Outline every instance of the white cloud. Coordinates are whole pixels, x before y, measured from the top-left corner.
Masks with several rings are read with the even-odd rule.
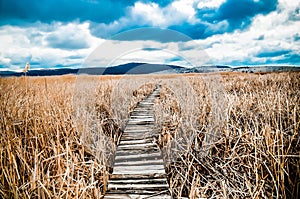
[[[90,30],[101,35],[108,35],[132,27],[136,24],[150,26],[168,27],[175,24],[192,23],[199,23],[196,17],[195,4],[198,9],[205,8],[217,8],[226,0],[176,0],[165,7],[161,7],[155,3],[149,3],[137,2],[129,8],[126,16],[109,24],[94,24],[90,22],[81,23],[75,22],[65,24],[57,22],[46,24],[38,22],[26,27],[8,26],[0,26],[0,64],[7,69],[22,69],[27,61],[41,64],[31,67],[53,67],[59,64],[69,66],[75,65],[79,66],[90,53],[94,52],[96,56],[94,56],[98,66],[105,66],[110,63],[140,62],[163,63],[184,63],[175,58],[180,56],[195,65],[205,64],[208,56],[211,64],[226,64],[250,62],[263,64],[270,60],[275,62],[285,58],[281,55],[268,58],[263,56],[257,57],[258,53],[285,50],[300,55],[300,39],[294,39],[299,37],[300,15],[296,8],[300,7],[300,1],[279,0],[278,9],[266,15],[258,15],[252,19],[250,27],[242,31],[238,30],[232,33],[214,35],[203,40],[180,42],[161,43],[152,41],[111,41],[97,38],[91,34]],[[227,28],[228,24],[224,21],[210,28],[216,28],[215,31]],[[152,48],[165,49],[162,51],[142,50],[145,48]],[[93,50],[100,45],[100,53]],[[70,45],[65,47],[62,45]]]
[[[176,56],[173,54],[167,51],[162,50],[154,51],[136,50],[138,51],[133,51],[120,57],[114,61],[112,65],[125,64],[123,63],[133,62],[150,63],[154,63],[158,64],[165,63],[162,61],[170,59]]]
[[[145,3],[138,1],[132,6],[128,7],[128,11],[126,15],[118,20],[112,22],[108,24],[102,23],[98,24],[94,23],[92,29],[93,34],[100,36],[111,36],[122,30],[127,29],[136,25],[143,26],[152,26],[156,27],[165,28],[175,24],[179,25],[185,23],[194,24],[200,21],[196,16],[195,4],[195,0],[178,0],[171,3],[165,7],[160,7],[159,4],[153,2],[149,3]]]
[[[187,42],[187,47],[183,46],[185,42],[174,42],[162,43],[154,41],[121,41],[107,40],[100,45],[96,50],[92,52],[85,62],[84,67],[107,66],[122,64],[129,62],[142,62],[159,63],[163,63],[170,64],[175,58],[179,57],[183,60],[187,60],[182,64],[187,65],[187,61],[188,62],[195,66],[203,64],[207,59],[207,55],[204,51],[200,49],[200,46],[192,41]]]
[[[147,4],[140,2],[136,2],[132,8],[131,11],[130,16],[133,20],[134,21],[138,21],[142,23],[154,26],[166,26],[167,24],[167,22],[163,12],[160,8],[158,4],[154,3]]]
[[[0,27],[0,65],[5,66],[1,70],[13,69],[14,70],[21,70],[26,62],[33,62],[32,68],[38,68],[53,67],[60,64],[68,66],[77,65],[81,65],[85,56],[86,56],[104,40],[92,36],[89,31],[89,24],[87,23],[80,24],[76,22],[66,24],[56,23],[49,24],[35,23],[28,27],[4,26]],[[60,43],[55,44],[69,45],[75,49],[65,48],[59,48],[52,45],[49,40],[49,36],[54,36]],[[85,48],[75,48],[78,41],[87,46]],[[76,56],[83,57],[80,59],[69,59],[70,56]],[[70,43],[63,43],[68,42]]]
[[[89,24],[87,23],[80,24],[74,23],[70,23],[65,25],[59,24],[59,27],[55,30],[49,33],[47,33],[45,39],[44,37],[44,42],[50,47],[65,49],[75,49],[88,48],[90,44],[90,37],[89,28],[88,30]]]
[[[173,2],[167,6],[163,8],[159,7],[159,5],[155,3],[148,3],[136,2],[132,8],[131,6],[130,14],[131,22],[137,22],[142,23],[153,26],[158,26],[164,28],[174,24],[180,24],[186,22],[188,22],[192,24],[196,22],[197,20],[195,17],[196,12],[194,8],[194,0],[179,0]]]
[[[295,41],[294,37],[299,33],[300,21],[295,20],[293,21],[289,18],[291,14],[295,12],[295,7],[293,6],[299,5],[299,2],[295,3],[295,1],[284,0],[280,0],[277,10],[267,15],[259,15],[254,18],[250,27],[243,31],[236,31],[232,33],[227,33],[220,35],[215,35],[204,40],[198,40],[197,42],[204,47],[210,58],[210,63],[217,64],[230,64],[235,62],[240,63],[247,61],[260,64],[265,64],[268,60],[275,62],[283,58],[282,56],[270,57],[271,58],[263,57],[256,57],[259,52],[273,52],[282,50],[291,51],[296,54],[300,54],[300,41]]]
[[[165,9],[167,9],[166,14],[167,12],[170,19],[175,19],[176,21],[170,21],[174,24],[178,23],[187,22],[191,24],[193,24],[199,21],[195,16],[196,15],[196,11],[194,7],[194,3],[196,3],[192,0],[177,0],[179,1],[174,1],[170,6]]]
[[[210,0],[199,0],[198,5],[197,3],[197,7],[198,9],[209,8],[217,8],[225,2],[227,0],[212,0],[214,1]]]

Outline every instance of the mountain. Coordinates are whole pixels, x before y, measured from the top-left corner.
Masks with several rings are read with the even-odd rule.
[[[147,74],[173,70],[175,72],[178,70],[183,68],[183,67],[172,65],[159,64],[137,63],[126,63],[128,64],[124,64],[105,68],[101,67],[91,68],[69,69],[70,68],[54,69],[31,70],[28,71],[26,75],[29,76],[51,76],[55,75],[76,74],[100,75],[112,75],[135,74]],[[0,76],[4,77],[7,76],[21,76],[25,74],[22,72],[4,71],[0,71]]]
[[[201,66],[190,68],[180,67],[182,66],[159,64],[137,63],[127,63],[121,65],[113,66],[105,68],[101,67],[91,68],[69,69],[70,68],[53,69],[29,70],[26,75],[29,76],[51,76],[56,75],[77,74],[100,75],[113,75],[136,74],[159,74],[182,73],[199,73],[222,72],[239,72],[252,73],[271,72],[294,71],[300,71],[300,66],[250,66],[232,67],[223,65],[207,66]],[[0,71],[0,77],[15,76],[22,76],[25,74],[22,72],[4,71]]]
[[[184,67],[172,65],[158,64],[139,63],[128,63],[122,65],[111,67],[106,68],[106,69],[104,72],[104,74],[146,74],[155,73],[163,71],[172,69],[173,70],[177,70],[182,68]]]

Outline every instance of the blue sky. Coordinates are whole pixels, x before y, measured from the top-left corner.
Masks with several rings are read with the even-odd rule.
[[[237,66],[242,65],[268,65],[272,64],[289,65],[300,65],[300,0],[163,0],[159,1],[139,0],[0,0],[0,70],[20,70],[25,66],[26,62],[30,62],[32,68],[84,67],[88,56],[93,54],[97,56],[97,65],[101,66],[131,62],[146,62],[185,65],[189,62],[195,65],[215,65],[220,64]],[[158,29],[175,31],[165,36],[156,31],[148,31],[150,26]],[[177,40],[180,34],[185,35],[189,40]],[[134,32],[143,28],[147,31]]]

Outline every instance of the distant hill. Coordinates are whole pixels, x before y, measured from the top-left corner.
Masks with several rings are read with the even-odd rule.
[[[295,71],[293,72],[298,72],[300,71],[300,67],[298,66],[273,66],[267,65],[269,66],[247,66],[235,67],[234,66],[233,71],[241,72],[252,73],[269,72],[284,72],[291,71],[289,72]]]
[[[250,66],[232,67],[223,65],[207,66],[201,66],[190,68],[183,67],[174,65],[156,64],[140,63],[129,63],[125,64],[104,68],[104,67],[87,68],[73,69],[64,68],[58,69],[53,69],[31,70],[27,72],[27,76],[51,76],[56,75],[77,74],[100,75],[112,75],[135,74],[159,74],[182,73],[199,73],[222,72],[239,72],[252,73],[269,72],[292,71],[300,71],[300,67],[294,66]],[[25,74],[22,72],[4,71],[0,71],[0,76],[4,77],[11,76],[22,76]]]
[[[145,74],[156,73],[168,70],[178,70],[184,68],[180,66],[160,64],[137,63],[126,63],[128,64],[124,64],[105,68],[101,67],[90,68],[70,69],[66,68],[58,69],[48,69],[34,70],[30,70],[27,72],[27,76],[51,76],[56,75],[77,74],[100,75],[111,75],[134,74]],[[22,72],[4,71],[0,71],[0,76],[21,76],[25,74]]]
[[[128,63],[126,64],[120,65],[112,67],[109,67],[105,69],[104,74],[116,74],[114,75],[121,74],[146,74],[155,73],[171,69],[176,70],[183,68],[184,67],[172,65],[158,64],[139,63]]]

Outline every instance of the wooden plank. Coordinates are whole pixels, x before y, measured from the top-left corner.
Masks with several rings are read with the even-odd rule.
[[[123,189],[119,190],[111,189],[110,191],[109,189],[109,194],[120,194],[118,193],[124,194],[124,192],[127,194],[132,194],[147,195],[156,195],[160,192],[165,191],[163,190],[156,190],[158,191],[152,190],[143,190],[129,189],[125,190]],[[165,187],[164,189],[166,189]]]
[[[125,134],[127,135],[123,135],[123,140],[135,140],[136,139],[137,140],[141,138],[141,137],[146,139],[151,138],[153,138],[153,135],[149,134],[143,135],[139,135]]]
[[[148,118],[137,118],[129,120],[127,124],[130,124],[132,122],[154,122],[154,118],[150,118],[146,117]]]
[[[125,128],[124,132],[135,131],[148,131],[154,128],[153,125],[148,125],[140,126],[128,124],[126,127],[126,130]]]
[[[155,178],[157,179],[153,178],[155,179],[120,179],[122,180],[117,179],[113,180],[109,180],[108,183],[125,184],[134,184],[139,183],[144,184],[151,183],[155,184],[153,183],[167,184],[167,182],[165,178]]]
[[[114,193],[116,194],[109,193],[105,195],[104,198],[105,199],[132,199],[132,197],[130,195],[121,193],[116,193],[118,194]],[[139,198],[138,196],[137,198]]]
[[[137,132],[144,133],[149,131],[149,129],[147,128],[140,128],[142,127],[136,128],[128,128],[128,126],[127,126],[124,131],[124,133],[139,133]]]
[[[138,118],[142,118],[147,119],[145,118],[154,119],[153,115],[151,114],[147,115],[131,115],[132,120],[133,119]]]
[[[146,114],[139,113],[137,114],[132,115],[133,118],[130,120],[135,120],[141,118],[146,119],[152,119],[152,118],[150,118],[150,116]],[[154,119],[156,118],[153,118],[153,120]],[[130,121],[129,119],[128,122]],[[152,117],[152,114],[151,115]]]
[[[150,173],[146,174],[112,174],[110,177],[110,179],[121,179],[119,180],[124,179],[143,179],[148,178],[146,179],[161,178],[166,178],[166,174],[164,173],[165,174],[157,173]]]
[[[118,148],[122,149],[127,148],[129,148],[133,149],[141,147],[146,147],[144,148],[149,147],[156,146],[156,144],[154,143],[141,143],[143,144],[128,145],[123,144],[118,146]]]
[[[153,165],[164,164],[164,163],[162,159],[159,159],[155,160],[142,160],[138,161],[122,162],[115,162],[114,166],[118,166],[133,165]]]
[[[130,121],[129,120],[128,125],[149,125],[154,124],[154,121]]]
[[[124,193],[124,192],[128,194],[137,194],[152,195],[157,195],[158,193],[163,191],[167,189],[165,188],[163,188],[159,190],[148,189],[150,190],[136,189],[111,189],[110,188],[109,193]]]
[[[133,113],[138,113],[142,114],[153,115],[154,111],[153,109],[147,108],[149,109],[139,108],[138,107],[131,112]]]
[[[108,185],[108,189],[113,189],[117,190],[126,189],[143,190],[156,190],[154,191],[160,190],[164,190],[169,188],[169,185],[167,183],[163,184],[119,184],[111,183]]]
[[[114,174],[119,175],[117,174],[122,175],[140,175],[155,174],[165,174],[165,170],[159,169],[155,170],[157,169],[151,169],[147,170],[138,170],[134,171],[130,170],[114,170]]]
[[[169,195],[167,195],[163,193],[159,195],[151,195],[135,194],[128,194],[114,193],[116,194],[111,193],[109,194],[108,194],[103,198],[106,199],[171,199],[171,196]]]
[[[158,153],[161,151],[158,148],[154,147],[153,148],[149,148],[136,150],[126,149],[128,150],[122,150],[118,149],[116,153],[116,156],[124,156],[131,155],[146,154],[154,153]]]
[[[115,159],[115,161],[133,160],[137,159],[138,160],[149,159],[147,158],[152,159],[162,159],[162,157],[160,153],[152,153],[148,154],[148,153],[146,154],[138,154],[123,156],[117,156]]]
[[[113,171],[108,182],[108,190],[105,198],[154,198],[159,199],[166,198],[171,199],[170,193],[161,152],[157,144],[157,133],[154,129],[154,110],[153,110],[155,98],[159,96],[159,85],[156,90],[145,99],[139,103],[135,109],[130,114],[130,118],[128,121],[123,134],[122,135],[120,143],[117,148]]]
[[[155,170],[161,170],[165,171],[164,165],[160,164],[161,165],[135,165],[131,166],[133,165],[119,166],[115,165],[113,169],[114,169],[114,173],[116,173],[124,171],[130,171],[134,172],[141,171],[152,170],[150,171]]]
[[[143,157],[135,156],[137,157],[126,158],[126,156],[121,156],[120,158],[116,158],[115,161],[115,163],[125,163],[123,164],[130,162],[146,161],[149,161],[158,160],[162,158],[159,156],[153,156]]]
[[[120,144],[128,144],[126,145],[130,144],[134,144],[132,145],[137,144],[147,143],[151,142],[151,143],[155,141],[154,139],[149,138],[147,139],[143,139],[129,140],[121,140]]]

